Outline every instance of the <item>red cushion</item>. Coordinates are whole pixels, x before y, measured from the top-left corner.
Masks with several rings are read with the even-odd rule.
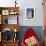
[[[22,44],[21,42],[22,46],[26,46],[25,39],[29,39],[27,38],[34,36],[36,37],[37,36],[33,29],[31,28],[27,29],[27,31],[25,33],[24,37],[22,39]],[[36,46],[37,46],[37,45],[36,44]]]

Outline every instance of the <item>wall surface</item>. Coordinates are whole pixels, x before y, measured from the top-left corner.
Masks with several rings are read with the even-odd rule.
[[[43,11],[42,0],[36,1],[38,0],[17,0],[17,2],[18,4],[16,5],[20,7],[20,13],[19,16],[20,14],[19,19],[19,24],[22,26],[43,26]],[[26,20],[25,17],[25,8],[27,8],[28,7],[34,7],[35,9],[35,20]],[[10,1],[6,0],[0,0],[0,6],[2,7],[6,6],[5,7],[15,6],[15,5],[14,1],[16,0],[8,0]],[[11,18],[12,18],[12,17],[11,16]],[[9,20],[10,20],[10,19],[9,18]],[[14,21],[13,20],[13,22],[14,22]]]
[[[21,3],[19,4],[20,6],[21,11],[20,12],[20,18],[21,18],[20,22],[22,26],[42,26],[43,24],[43,11],[42,0],[36,1],[38,0],[23,0],[19,1],[19,0],[17,1]],[[33,20],[27,21],[29,20],[25,20],[25,8],[27,7],[34,7],[35,9],[35,20],[31,21]]]

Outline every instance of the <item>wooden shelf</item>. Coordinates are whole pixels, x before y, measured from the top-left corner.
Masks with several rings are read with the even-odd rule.
[[[19,42],[19,40],[14,41],[10,40],[11,41],[2,41],[6,43],[11,42],[9,43],[15,42]]]
[[[19,12],[19,7],[0,7],[0,11],[1,19],[1,24],[5,24],[3,22],[7,23],[8,25],[8,17],[5,22],[5,19],[4,21],[5,17],[10,16],[17,16],[17,24],[18,24]],[[9,12],[13,12],[13,14],[11,13]],[[14,13],[15,11],[16,13],[17,14]],[[4,18],[4,19],[3,20],[3,18]]]
[[[19,11],[19,7],[0,7],[0,10],[13,10],[11,9],[18,11]]]
[[[0,25],[1,31],[6,28],[9,28],[13,30],[14,32],[14,29],[17,29],[18,32],[20,30],[20,26],[17,24],[2,24]]]
[[[16,41],[6,41],[4,42],[5,41],[1,42],[1,45],[4,46],[18,46],[18,43],[20,42]]]
[[[18,23],[19,11],[19,7],[0,7],[0,18],[1,22],[0,27],[0,32],[2,33],[4,29],[8,28],[9,29],[10,29],[15,32],[15,28],[17,33],[18,33],[20,29],[20,27]],[[0,46],[18,46],[18,44],[19,40],[15,41],[12,40],[14,39],[12,39],[8,41],[4,41],[4,39],[2,40],[3,37],[1,37]],[[4,20],[6,19],[4,18],[6,17],[7,19],[7,15],[8,16],[15,16],[13,17],[17,16],[17,24],[8,24],[7,20],[9,19]],[[13,14],[9,12],[13,12],[14,14]],[[3,24],[3,19],[4,21],[5,20],[4,23]],[[15,13],[16,11],[17,13],[15,15]],[[5,12],[5,10],[6,10],[6,11]],[[7,10],[8,10],[8,11],[7,12]],[[2,11],[3,11],[3,12],[2,13]],[[14,37],[13,36],[13,38],[14,38]]]

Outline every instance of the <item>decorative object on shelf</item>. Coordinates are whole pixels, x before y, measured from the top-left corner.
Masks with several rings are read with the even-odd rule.
[[[3,28],[2,35],[2,39],[3,41],[7,41],[11,40],[14,41],[18,40],[18,32],[13,30],[9,28],[5,28],[4,30]]]
[[[14,32],[17,32],[17,30],[14,26]]]
[[[17,3],[16,1],[18,0],[15,0],[15,8]]]
[[[9,18],[5,19],[5,24],[8,24],[8,19]]]
[[[19,40],[18,37],[18,32],[14,32],[13,40],[15,40],[13,41]]]
[[[14,10],[10,10],[9,14],[12,15],[16,15],[18,12]]]
[[[14,41],[17,40],[18,40],[18,33],[16,28],[14,26],[14,33],[15,31],[14,36]]]
[[[2,14],[2,10],[0,10],[0,16]]]
[[[10,10],[10,15],[13,15],[14,14],[14,10]]]
[[[25,9],[25,16],[26,20],[34,20],[35,18],[35,8],[31,7],[30,9],[29,7]]]
[[[9,15],[9,10],[2,10],[2,15]]]
[[[2,17],[2,24],[8,24],[8,16],[6,15],[2,15],[3,19]]]
[[[11,40],[12,40],[12,30],[8,28],[5,28],[2,33],[2,40],[6,41]]]

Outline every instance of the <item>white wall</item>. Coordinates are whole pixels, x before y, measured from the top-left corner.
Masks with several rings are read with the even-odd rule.
[[[42,0],[17,0],[18,4],[19,5],[16,5],[20,7],[20,11],[19,24],[22,26],[43,26],[43,11]],[[34,7],[35,9],[35,20],[29,20],[31,21],[25,20],[25,8],[27,7]],[[16,0],[0,0],[0,6],[4,7],[4,6],[8,7],[6,6],[14,6],[15,5],[14,1]]]
[[[25,27],[25,25],[28,26],[42,26],[43,24],[43,11],[42,0],[23,0],[19,1],[19,0],[17,1],[21,4],[18,4],[21,6],[20,10],[21,8],[20,15],[20,19],[21,17],[20,22],[22,26],[24,25]],[[30,21],[25,20],[25,8],[28,7],[34,7],[35,9],[35,20],[33,21],[30,20]]]

